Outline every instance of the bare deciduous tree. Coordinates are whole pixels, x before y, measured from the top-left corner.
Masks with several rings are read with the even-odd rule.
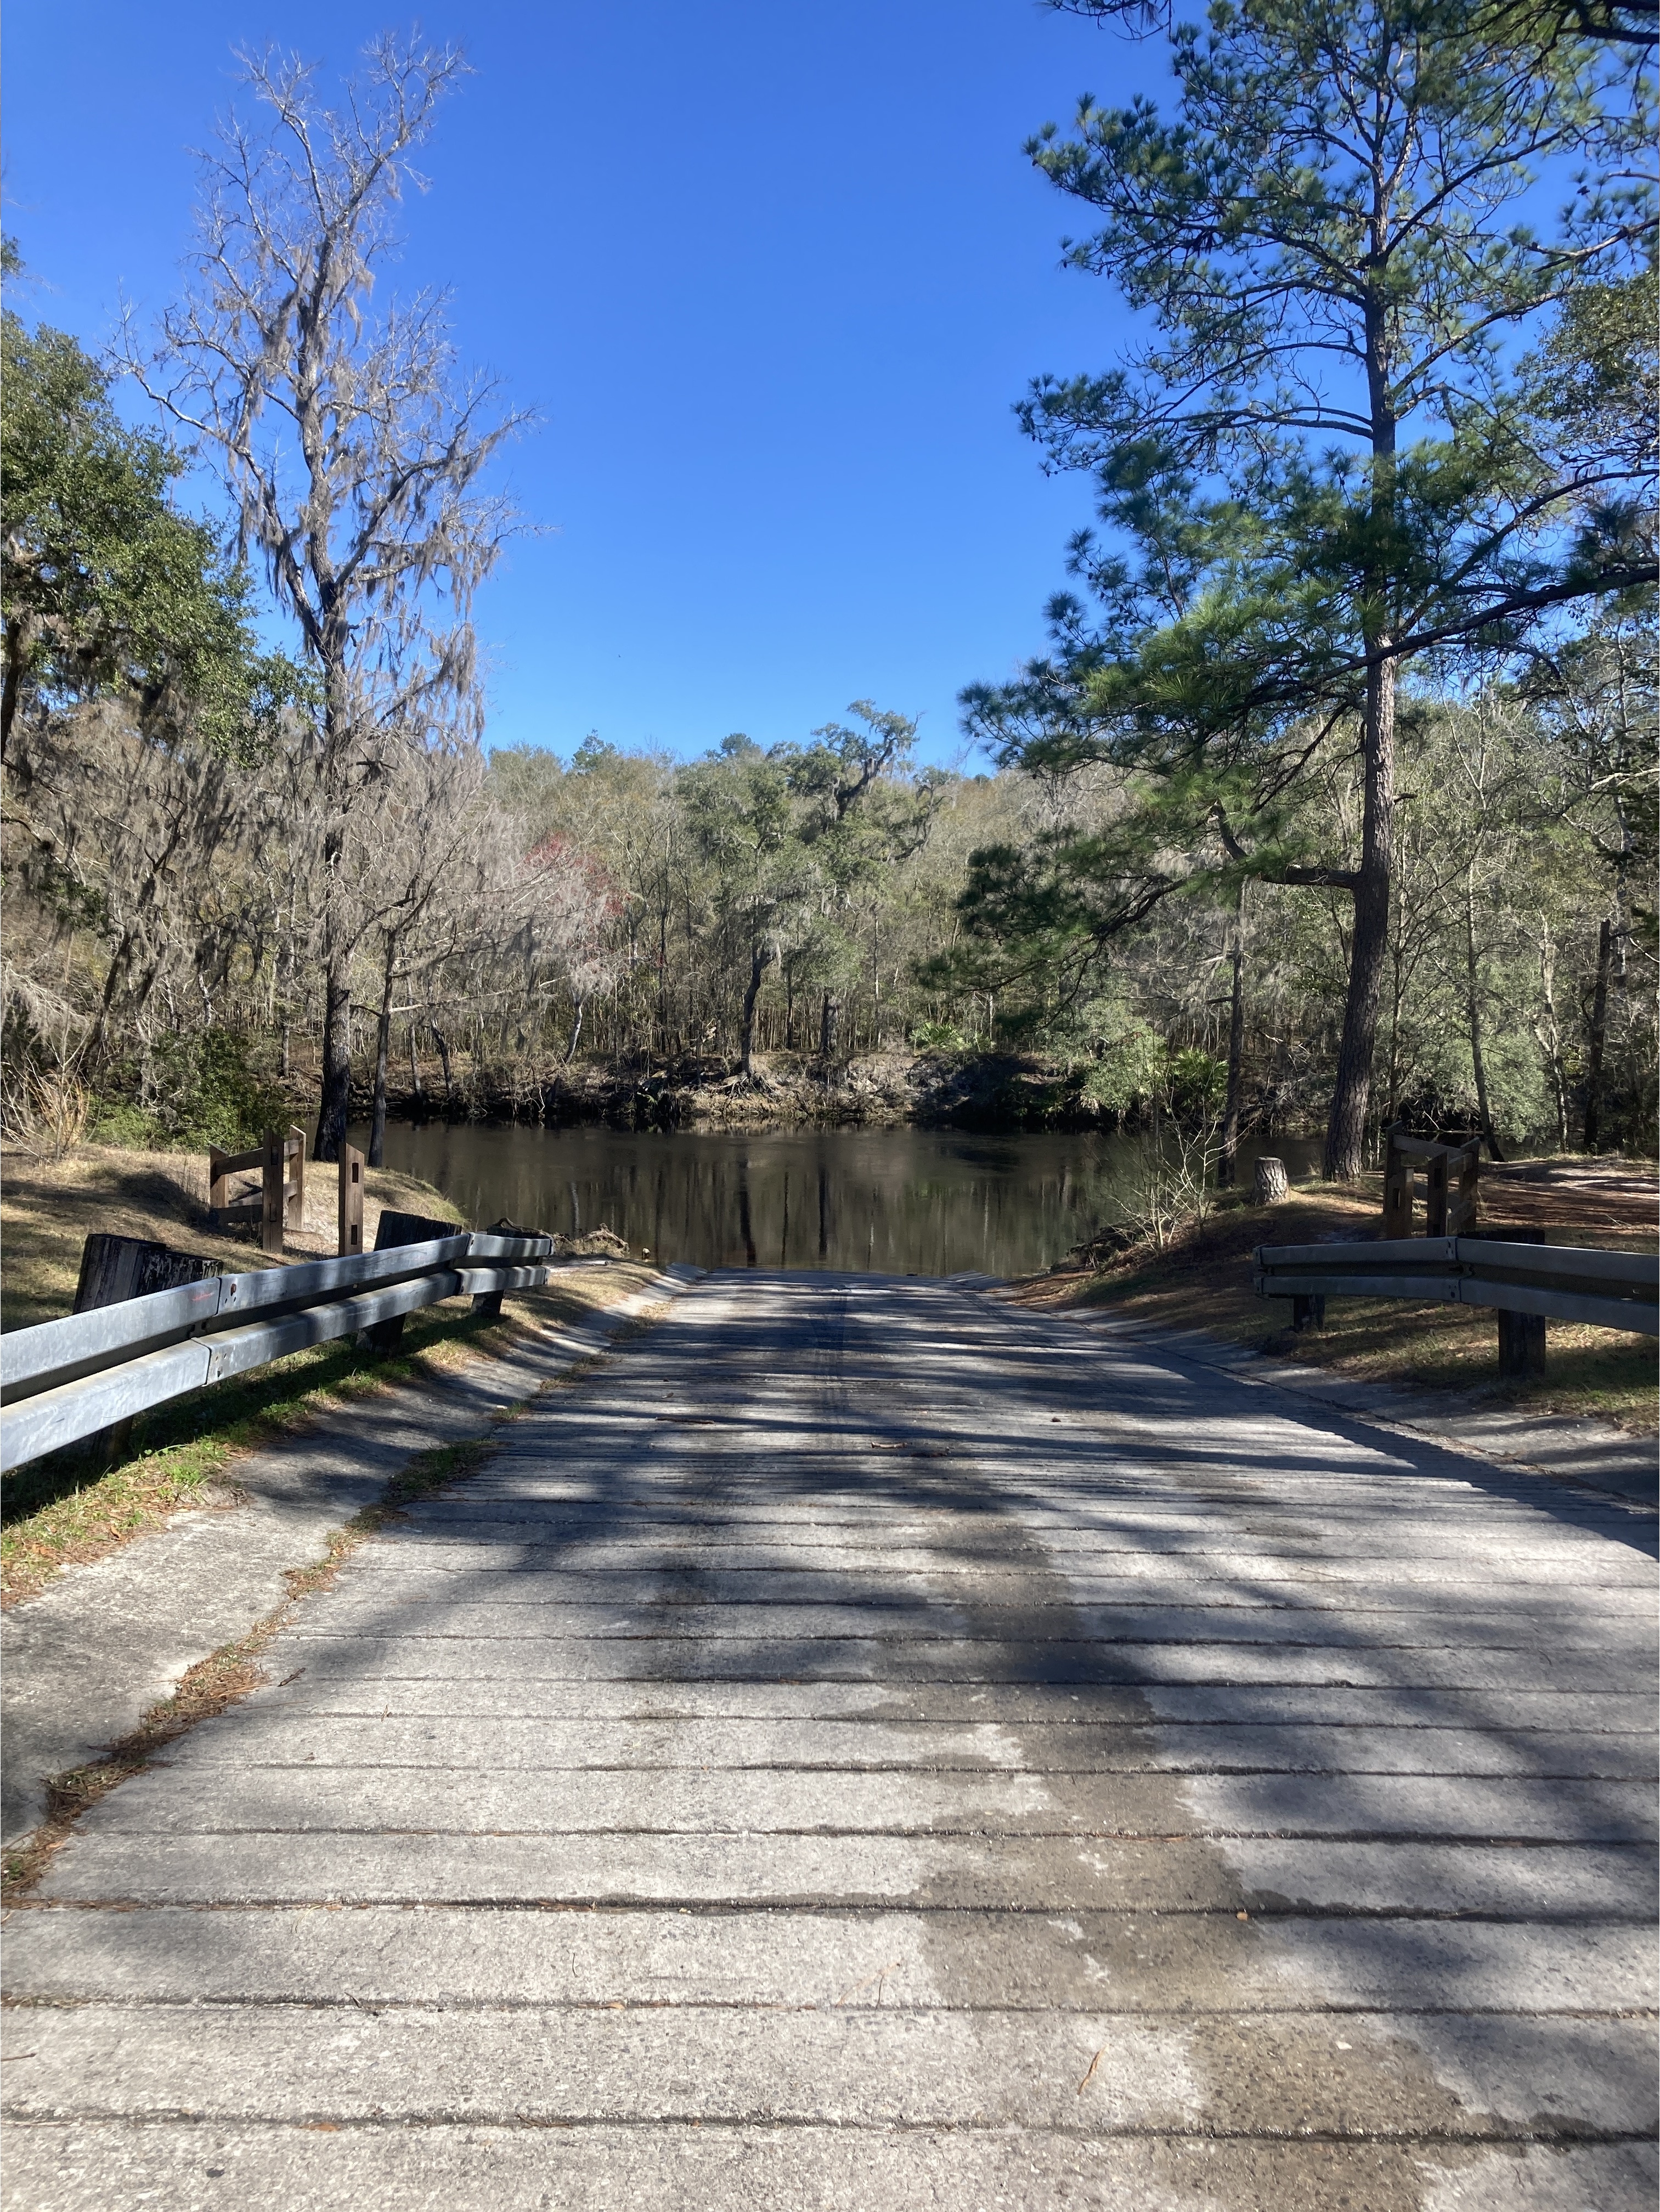
[[[208,155],[192,286],[162,320],[163,345],[149,362],[129,355],[150,394],[217,456],[238,509],[243,550],[258,550],[280,604],[295,619],[321,685],[314,765],[324,817],[321,861],[322,1073],[316,1156],[337,1158],[349,1114],[350,967],[368,907],[346,882],[351,811],[379,779],[382,744],[412,724],[440,722],[464,733],[478,715],[471,606],[513,520],[505,500],[480,487],[481,471],[523,416],[499,413],[489,382],[459,375],[446,321],[447,295],[427,292],[377,312],[373,298],[377,271],[394,242],[392,216],[441,100],[465,68],[457,52],[386,37],[373,45],[339,108],[322,104],[313,68],[274,51],[243,58],[245,82],[266,112],[259,129],[233,115]]]

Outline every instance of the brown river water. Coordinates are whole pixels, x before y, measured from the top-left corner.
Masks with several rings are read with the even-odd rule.
[[[1137,1139],[1117,1134],[981,1134],[905,1128],[694,1133],[432,1123],[388,1127],[385,1164],[436,1184],[476,1226],[505,1217],[522,1224],[574,1236],[605,1225],[658,1261],[713,1267],[759,1267],[943,1276],[971,1272],[1004,1278],[1043,1270],[1113,1219],[1142,1171]],[[1274,1150],[1296,1177],[1310,1173],[1318,1146],[1309,1139],[1243,1147],[1246,1177],[1258,1150]]]

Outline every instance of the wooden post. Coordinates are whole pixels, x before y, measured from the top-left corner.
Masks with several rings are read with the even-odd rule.
[[[281,1255],[284,1249],[286,1148],[288,1139],[280,1127],[266,1131],[262,1157],[261,1248],[267,1255]]]
[[[1497,1312],[1499,1366],[1501,1379],[1524,1380],[1541,1378],[1547,1370],[1546,1317],[1541,1315],[1533,1315],[1499,1309]],[[1544,1245],[1548,1240],[1543,1229],[1518,1227],[1482,1233],[1470,1240]]]
[[[1546,1371],[1546,1316],[1499,1310],[1499,1364],[1501,1378],[1523,1380],[1542,1377]]]
[[[1449,1153],[1444,1146],[1427,1160],[1426,1170],[1426,1236],[1432,1237],[1444,1237],[1450,1233],[1448,1225],[1449,1205]]]
[[[1325,1319],[1325,1297],[1322,1295],[1297,1295],[1292,1297],[1292,1329],[1298,1332],[1318,1331],[1323,1328]]]
[[[210,1206],[216,1218],[217,1225],[224,1225],[217,1218],[229,1205],[229,1170],[227,1164],[232,1156],[216,1146],[209,1146],[210,1182]]]
[[[86,1237],[73,1310],[76,1314],[210,1278],[222,1272],[220,1261],[178,1252],[158,1242],[99,1232]]]
[[[464,1232],[458,1224],[387,1209],[380,1214],[374,1249],[379,1250],[408,1244],[436,1241]],[[358,1334],[358,1346],[383,1355],[396,1352],[403,1336],[405,1316],[399,1315],[373,1325]]]
[[[1468,1235],[1475,1227],[1477,1219],[1480,1143],[1476,1139],[1450,1156],[1447,1164],[1450,1183],[1446,1234],[1452,1236]]]
[[[305,1131],[296,1125],[290,1127],[287,1149],[293,1167],[288,1189],[285,1220],[288,1228],[301,1232],[304,1226],[307,1139]]]
[[[344,1144],[339,1155],[338,1221],[338,1254],[343,1256],[361,1254],[363,1248],[364,1153],[348,1144]]]
[[[1408,1238],[1413,1235],[1414,1173],[1411,1160],[1396,1142],[1401,1128],[1397,1123],[1386,1131],[1382,1236],[1385,1239]]]

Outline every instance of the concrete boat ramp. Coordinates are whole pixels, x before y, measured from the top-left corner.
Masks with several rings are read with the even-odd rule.
[[[9,1921],[6,2202],[21,2212],[383,2207],[792,2209],[1135,2207],[1135,2212],[1638,2212],[1654,2204],[1654,1516],[1623,1502],[1356,1424],[1225,1370],[1183,1364],[934,1282],[758,1273],[708,1277],[584,1380],[534,1400],[485,1469],[364,1547],[265,1655],[271,1683],[100,1802]]]

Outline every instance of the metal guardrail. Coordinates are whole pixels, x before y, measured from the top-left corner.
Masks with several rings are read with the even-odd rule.
[[[1660,1256],[1593,1248],[1558,1247],[1464,1237],[1385,1240],[1366,1243],[1257,1247],[1253,1254],[1253,1288],[1262,1296],[1305,1299],[1339,1296],[1455,1303],[1660,1336]]]
[[[199,1388],[239,1375],[300,1349],[374,1327],[452,1296],[486,1297],[542,1285],[550,1278],[550,1237],[460,1232],[441,1239],[286,1267],[219,1276],[0,1334],[0,1472],[10,1470]]]

